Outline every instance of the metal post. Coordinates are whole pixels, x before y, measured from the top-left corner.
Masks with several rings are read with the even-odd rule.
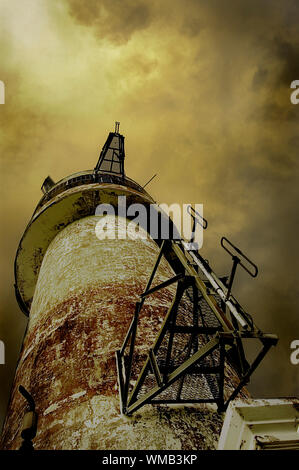
[[[172,316],[176,310],[181,298],[183,294],[183,289],[180,282],[179,282],[177,287],[177,291],[163,323],[159,334],[156,340],[152,349],[156,353],[160,345],[169,326]],[[150,361],[147,359],[141,371],[128,402],[128,408],[131,403],[135,401],[138,394],[148,371]]]
[[[233,256],[232,259],[233,259],[233,263],[232,270],[230,276],[230,278],[228,284],[228,288],[225,300],[226,301],[229,299],[235,275],[237,267],[237,266],[240,262],[240,260],[237,256]]]

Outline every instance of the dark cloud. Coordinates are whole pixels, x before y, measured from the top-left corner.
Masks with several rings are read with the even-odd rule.
[[[273,41],[273,51],[279,61],[280,65],[280,69],[276,77],[276,84],[289,87],[291,82],[299,76],[299,42],[298,37],[292,39],[297,42],[292,42],[285,38],[276,36]],[[299,19],[299,6],[298,8],[297,16]]]
[[[265,89],[265,101],[262,106],[265,119],[275,121],[277,126],[280,126],[282,122],[291,121],[297,121],[299,114],[299,110],[294,106],[290,106],[291,82],[299,76],[299,44],[298,35],[288,34],[288,30],[282,30],[280,35],[275,35],[274,31],[271,33],[275,36],[264,43],[263,46],[265,50],[265,62],[270,64],[267,70],[262,64],[253,77],[252,85],[254,90],[258,93]],[[299,17],[299,9],[298,11],[298,19]]]
[[[2,68],[0,79],[7,83],[7,104],[0,109],[2,173],[5,177],[2,217],[8,227],[3,235],[2,276],[2,305],[0,335],[8,344],[7,367],[0,369],[5,387],[1,388],[3,414],[26,321],[15,304],[13,289],[13,263],[16,247],[40,194],[41,181],[49,173],[56,179],[84,168],[92,168],[97,160],[98,146],[102,145],[114,120],[119,120],[126,139],[126,172],[131,177],[144,184],[155,173],[159,174],[148,189],[159,202],[202,203],[210,225],[204,239],[204,254],[219,274],[228,274],[232,263],[219,246],[220,235],[227,235],[258,264],[261,273],[255,281],[240,270],[233,290],[261,327],[280,336],[280,343],[258,372],[250,388],[255,395],[298,395],[298,369],[289,362],[289,344],[298,332],[297,293],[298,257],[298,119],[299,107],[290,103],[290,82],[299,78],[298,2],[294,0],[210,1],[197,0],[139,1],[93,1],[65,0],[67,13],[54,2],[48,1],[47,20],[40,31],[34,34],[25,56],[23,47],[35,26],[34,21],[28,30],[8,24],[1,48]],[[15,40],[8,42],[8,31]]]
[[[6,102],[0,111],[0,127],[3,131],[1,142],[1,173],[4,183],[1,189],[1,214],[3,225],[0,236],[2,249],[0,275],[1,282],[0,291],[1,300],[0,309],[0,339],[5,342],[5,366],[0,366],[1,385],[0,390],[0,409],[1,423],[6,411],[7,403],[24,332],[28,320],[20,312],[18,305],[14,297],[14,258],[16,250],[26,224],[31,216],[33,207],[32,201],[40,197],[39,188],[41,181],[38,177],[37,165],[39,165],[41,176],[43,165],[42,157],[38,163],[38,157],[46,143],[49,130],[49,121],[43,112],[39,112],[31,105],[22,101],[21,82],[19,74],[12,72],[8,64],[1,76],[6,84]],[[32,179],[36,181],[32,186]]]
[[[252,87],[254,91],[256,91],[260,90],[260,88],[264,86],[267,80],[269,75],[269,72],[262,64],[257,70],[254,75],[252,81]]]
[[[153,14],[150,3],[145,0],[91,0],[87,2],[83,2],[80,0],[68,0],[70,14],[80,23],[86,26],[92,26],[97,36],[102,39],[106,38],[115,43],[127,42],[134,33],[142,30],[148,27],[152,20]]]

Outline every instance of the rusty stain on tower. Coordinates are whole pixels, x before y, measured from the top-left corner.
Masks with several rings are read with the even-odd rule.
[[[98,204],[111,204],[117,209],[119,196],[126,196],[127,205],[139,203],[149,209],[155,202],[145,189],[124,174],[124,138],[119,132],[119,122],[114,132],[110,132],[95,169],[74,174],[56,183],[48,176],[42,186],[43,196],[37,206],[20,242],[15,261],[15,284],[16,296],[21,309],[29,318],[12,389],[9,405],[1,439],[1,449],[17,449],[21,447],[23,421],[29,407],[19,391],[20,385],[32,397],[37,418],[37,428],[33,443],[35,449],[214,449],[217,445],[223,418],[221,414],[228,400],[236,395],[245,398],[249,395],[244,387],[253,371],[276,338],[262,333],[232,295],[228,284],[216,276],[198,252],[186,250],[183,242],[148,238],[125,239],[98,239],[95,232],[100,216],[95,214]],[[256,361],[250,365],[245,358],[242,343],[245,338],[256,339],[264,346]],[[116,230],[124,221],[117,213],[110,230]],[[129,217],[125,221],[127,228],[131,222]]]

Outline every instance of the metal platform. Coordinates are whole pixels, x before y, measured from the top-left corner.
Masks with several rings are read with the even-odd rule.
[[[216,403],[219,411],[224,411],[230,401],[236,397],[271,347],[276,344],[278,339],[275,335],[262,333],[231,293],[231,289],[238,259],[235,255],[232,273],[226,287],[224,279],[219,279],[197,251],[188,251],[186,241],[165,241],[160,246],[160,251],[144,293],[136,304],[135,312],[121,349],[116,352],[120,400],[123,413],[130,415],[145,404],[176,403]],[[136,350],[135,342],[143,306],[148,296],[176,282],[176,291],[158,334],[148,353],[140,371],[140,358]],[[175,276],[152,288],[153,281],[162,256],[171,261],[172,268],[175,268]],[[245,355],[243,342],[246,338],[260,343],[261,349],[251,364]],[[225,377],[228,362],[232,365],[238,379],[238,383],[229,395],[225,389]],[[257,268],[245,257],[256,269],[257,275]]]

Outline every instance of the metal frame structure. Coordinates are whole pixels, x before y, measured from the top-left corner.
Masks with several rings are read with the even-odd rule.
[[[197,251],[189,251],[189,244],[183,241],[163,240],[159,253],[145,290],[136,304],[135,312],[122,346],[116,353],[121,411],[128,416],[146,404],[169,403],[216,403],[220,412],[226,409],[230,401],[236,397],[243,387],[248,383],[251,376],[271,347],[277,343],[278,339],[275,335],[265,334],[256,326],[251,317],[241,306],[231,293],[233,273],[230,277],[229,285],[225,285],[225,280],[217,277],[208,264]],[[142,308],[148,296],[177,282],[176,292],[153,345],[149,350],[137,380],[132,380],[132,371],[134,370],[135,344]],[[175,270],[175,276],[152,288],[154,278],[163,255]],[[187,294],[192,302],[192,321],[183,325],[177,323],[179,307],[182,297]],[[239,382],[229,394],[225,393],[225,379],[226,361],[234,365],[234,369],[238,372]],[[253,339],[261,343],[262,348],[250,365],[246,358],[243,343],[244,339]],[[188,339],[179,363],[175,363],[173,356],[175,351],[174,342],[178,334]],[[201,387],[197,377],[204,377],[208,384],[211,392],[209,397],[196,396]],[[183,385],[193,382],[196,386],[194,396],[182,397]],[[215,322],[209,325],[199,307],[199,299],[204,302],[209,312],[209,316],[214,318]],[[176,388],[175,395],[165,396],[174,384]],[[237,262],[233,257],[234,262],[233,268],[235,273]],[[149,383],[149,375],[153,380]],[[244,255],[237,249],[240,256]]]
[[[125,176],[124,165],[125,154],[124,145],[124,136],[119,133],[119,122],[116,122],[115,127],[115,132],[110,132],[100,154],[99,159],[96,166],[94,170],[96,174],[103,171],[109,173],[120,175],[123,177]],[[113,166],[114,162],[119,167],[119,171],[113,170]],[[111,168],[102,167],[105,163],[109,164]],[[116,146],[112,145],[115,138],[117,142]],[[107,157],[109,150],[111,154],[109,157]]]

